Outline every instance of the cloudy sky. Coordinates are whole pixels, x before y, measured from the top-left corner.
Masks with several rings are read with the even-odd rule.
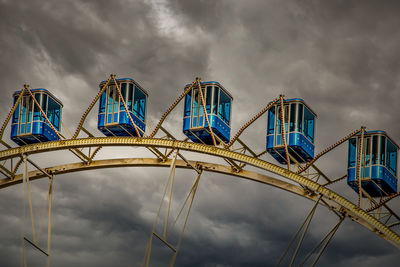
[[[97,92],[99,81],[107,79],[110,73],[136,79],[149,93],[148,120],[151,127],[155,126],[160,116],[182,91],[184,85],[198,76],[205,80],[219,80],[234,97],[232,131],[236,132],[242,124],[271,100],[283,93],[287,97],[302,97],[318,113],[316,151],[320,151],[362,125],[372,129],[386,130],[395,141],[400,142],[400,127],[398,123],[400,92],[400,22],[398,1],[303,1],[151,0],[93,0],[89,1],[0,0],[0,75],[1,79],[0,120],[4,120],[10,109],[12,93],[27,83],[33,88],[47,88],[64,102],[63,120],[69,131],[74,131],[81,116]],[[52,266],[140,266],[156,212],[168,174],[168,169],[125,168],[77,173],[55,177],[53,210]],[[232,177],[213,174],[203,174],[176,266],[274,266],[311,208],[311,202],[277,189]],[[320,266],[395,266],[400,259],[399,251],[382,239],[352,221],[345,220],[320,262]],[[23,189],[20,185],[0,190],[0,267],[21,266],[21,230]],[[317,210],[304,246],[311,249],[336,223],[337,217],[320,206]],[[346,173],[346,149],[345,145],[325,157],[317,164],[333,179]],[[43,210],[47,180],[34,182],[32,187],[37,226],[46,224]],[[265,116],[243,135],[250,146],[259,152],[265,148]],[[180,201],[195,177],[193,171],[178,170],[175,203]],[[103,149],[98,158],[117,157],[148,157],[149,153],[139,149],[130,148],[114,150]],[[56,153],[34,158],[43,168],[76,160],[72,156]],[[181,105],[166,122],[167,128],[182,140]],[[162,266],[169,253],[157,244],[152,262],[156,266]],[[42,255],[28,248],[28,266],[42,266],[44,259]],[[356,195],[343,183],[333,188],[353,201]],[[95,112],[88,117],[87,128],[98,135]],[[400,212],[400,202],[395,199],[389,206]],[[41,241],[46,239],[43,225]],[[272,158],[266,156],[262,159],[273,162]],[[192,155],[203,160],[207,157]],[[8,141],[9,130],[4,137]]]

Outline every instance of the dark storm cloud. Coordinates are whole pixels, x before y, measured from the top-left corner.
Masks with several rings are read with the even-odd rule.
[[[230,62],[224,65],[224,71],[231,81],[232,89],[238,91],[251,85],[257,88],[250,97],[275,98],[283,89],[287,96],[300,96],[309,101],[320,116],[328,115],[325,110],[333,110],[337,102],[343,103],[342,108],[334,111],[349,124],[361,118],[363,123],[375,123],[378,116],[373,113],[387,113],[400,110],[393,100],[399,97],[399,83],[398,74],[400,70],[399,41],[400,36],[396,33],[399,20],[396,15],[399,5],[397,1],[366,1],[362,3],[355,1],[329,1],[329,3],[314,1],[254,1],[250,4],[246,2],[216,1],[197,2],[198,8],[187,1],[172,1],[177,14],[183,14],[183,20],[194,27],[199,26],[212,33],[221,45],[217,47],[221,53],[219,60]],[[370,118],[345,116],[354,108],[367,112]],[[332,108],[325,108],[327,103],[333,103]],[[240,71],[244,75],[236,75]],[[259,84],[254,82],[255,76]],[[250,77],[246,75],[250,71]]]
[[[134,77],[151,94],[153,89],[163,93],[163,98],[152,98],[149,109],[156,114],[162,112],[184,86],[188,82],[198,73],[202,73],[207,66],[207,48],[200,39],[195,46],[179,42],[168,36],[160,34],[156,20],[156,16],[148,3],[139,1],[37,1],[5,1],[2,5],[2,26],[2,68],[7,78],[2,85],[2,92],[11,95],[12,91],[21,87],[26,82],[34,88],[41,87],[54,88],[56,95],[66,98],[72,95],[78,95],[73,101],[67,102],[65,115],[67,126],[76,127],[69,124],[69,117],[74,122],[78,120],[83,110],[95,95],[99,81],[106,79],[110,73],[115,73],[120,77]],[[4,99],[3,112],[7,112],[8,100]]]
[[[397,1],[211,1],[4,1],[0,2],[0,64],[2,81],[0,104],[0,119],[4,119],[9,109],[12,92],[27,82],[33,87],[44,87],[53,91],[64,103],[63,121],[73,131],[82,113],[98,90],[98,82],[107,78],[110,73],[117,73],[119,77],[134,77],[149,93],[149,123],[153,128],[162,113],[181,92],[184,85],[198,75],[205,80],[219,80],[235,97],[233,108],[233,132],[269,101],[283,93],[288,97],[302,97],[319,115],[317,126],[317,152],[361,125],[387,130],[396,141],[400,133],[396,117],[399,112],[400,35],[397,30],[400,21]],[[52,261],[55,266],[140,266],[168,170],[136,169],[108,170],[67,175],[55,181],[52,249],[54,253]],[[202,178],[176,266],[274,266],[312,206],[311,202],[266,186],[225,176],[205,174]],[[345,221],[320,261],[321,266],[358,266],[395,265],[399,258],[398,250],[352,221]],[[0,206],[0,240],[0,266],[17,266],[20,262],[20,231],[22,187],[15,186],[0,193],[0,203],[14,203]],[[333,226],[338,219],[326,209],[318,208],[311,234],[303,245],[311,250]],[[319,163],[333,178],[345,173],[345,147]],[[265,118],[248,131],[246,141],[259,151],[264,149]],[[177,178],[185,177],[176,187],[178,200],[182,200],[193,175],[179,172]],[[166,122],[169,130],[181,136],[181,113],[177,112]],[[139,150],[124,152],[103,150],[98,156],[138,156]],[[87,127],[97,134],[96,116],[94,112]],[[37,160],[44,166],[53,159],[49,157]],[[35,189],[36,195],[44,192],[46,185],[43,181],[42,188]],[[44,200],[36,203],[36,210],[42,210]],[[33,263],[39,262],[40,256],[30,256]],[[166,255],[167,251],[159,251],[160,259]],[[345,184],[336,190],[349,190]]]

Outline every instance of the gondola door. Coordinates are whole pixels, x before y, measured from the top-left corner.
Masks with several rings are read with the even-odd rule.
[[[360,174],[361,174],[361,178],[370,178],[370,174],[371,158],[371,137],[369,136],[365,138],[364,137],[363,144],[362,156]]]
[[[279,146],[284,145],[283,142],[281,132],[282,132],[281,125],[281,118],[282,116],[281,111],[281,107],[279,104],[277,107],[278,112],[277,113],[276,119],[275,134],[275,146]],[[285,105],[284,108],[285,129],[286,137],[286,143],[288,143],[288,131],[289,111],[289,105]]]
[[[192,107],[191,127],[191,128],[204,127],[204,111],[202,106],[201,97],[197,88],[195,88],[194,90],[193,88]],[[204,91],[202,88],[203,96],[204,98]]]
[[[27,96],[23,96],[22,101],[21,99],[22,104],[20,109],[19,124],[19,130],[18,134],[20,135],[27,134],[31,133],[32,127],[32,119],[33,103],[32,99],[29,95]]]
[[[115,85],[110,85],[107,89],[107,99],[106,118],[106,124],[114,124],[118,123],[119,115],[119,96],[117,91],[115,87]]]

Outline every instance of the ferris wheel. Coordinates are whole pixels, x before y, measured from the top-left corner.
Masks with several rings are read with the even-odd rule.
[[[282,94],[270,102],[258,113],[241,126],[235,134],[231,135],[233,97],[221,83],[214,81],[203,82],[197,77],[192,83],[185,85],[182,93],[166,111],[151,131],[147,118],[147,106],[149,94],[138,82],[131,78],[117,79],[115,75],[111,75],[108,79],[99,83],[99,91],[83,114],[75,132],[71,134],[62,122],[62,102],[48,90],[42,88],[32,89],[27,85],[13,94],[13,105],[0,130],[0,143],[5,147],[0,152],[0,188],[22,184],[24,191],[24,217],[22,231],[22,250],[23,264],[27,266],[25,247],[30,246],[44,254],[50,267],[51,241],[52,188],[54,177],[68,173],[107,168],[140,167],[159,167],[170,168],[149,239],[142,265],[151,266],[153,240],[156,239],[172,252],[172,257],[166,265],[173,266],[176,260],[201,177],[204,172],[220,173],[269,185],[312,201],[314,205],[277,262],[278,266],[286,261],[292,266],[300,263],[315,266],[343,221],[347,218],[363,227],[400,249],[400,237],[396,229],[400,222],[400,217],[390,207],[388,203],[399,196],[397,189],[397,161],[398,145],[384,130],[367,130],[362,126],[320,152],[315,154],[315,132],[317,113],[301,98],[286,99]],[[37,239],[32,206],[31,181],[48,177],[47,245],[40,244]],[[304,238],[310,231],[310,224],[318,206],[326,207],[337,218],[337,222],[303,259],[298,259]],[[332,178],[325,174],[316,165],[320,158],[344,143],[348,145],[348,157],[347,173],[337,178]],[[193,169],[193,181],[175,217],[171,212],[176,169]],[[256,151],[241,138],[243,132],[265,114],[267,118],[266,131],[259,134],[265,134],[266,142],[261,151]],[[140,147],[151,152],[152,157],[99,157],[99,151],[106,147]],[[77,161],[56,165],[40,166],[31,157],[45,155],[55,150],[73,154]],[[183,102],[182,131],[186,138],[180,140],[163,123],[181,101]],[[355,200],[350,200],[332,189],[331,184],[346,183],[354,192]],[[89,131],[84,125],[90,112],[97,112],[98,134]],[[5,127],[10,124],[11,140],[18,145],[13,147],[4,140]],[[30,235],[25,233],[25,216],[28,212],[32,230]],[[199,161],[191,157],[199,154],[207,160]],[[264,158],[268,153],[274,161],[270,162]],[[177,238],[170,238],[174,232]]]

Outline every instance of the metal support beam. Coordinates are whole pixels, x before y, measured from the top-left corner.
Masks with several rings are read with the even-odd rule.
[[[42,249],[33,242],[28,239],[29,238],[24,237],[24,240],[28,242],[30,244],[35,248],[44,254],[48,257],[49,257],[49,254]]]
[[[298,252],[301,246],[305,236],[307,232],[312,219],[316,209],[318,205],[318,203],[321,198],[321,196],[316,203],[314,207],[308,217],[308,221],[300,239],[293,256],[290,265],[290,267],[292,267],[296,258],[298,254]]]
[[[346,136],[334,144],[328,147],[319,153],[309,162],[301,169],[296,172],[298,174],[302,173],[304,171],[314,164],[314,162],[318,160],[319,158],[335,148],[360,132],[360,129],[357,129],[357,130]]]
[[[347,174],[344,175],[340,177],[325,183],[325,184],[322,185],[325,186],[326,186],[337,182],[346,178],[347,176]]]
[[[285,120],[285,115],[284,100],[283,95],[280,95],[280,99],[281,115],[281,139],[282,139],[285,150],[287,165],[287,169],[290,170],[290,162],[288,150],[288,146],[286,141],[286,137]]]
[[[24,165],[24,171],[25,179],[27,187],[28,198],[30,211],[30,216],[32,228],[33,242],[36,243],[36,236],[35,231],[34,216],[33,211],[31,194],[29,177],[28,172],[28,164],[27,155],[25,154],[23,155]]]
[[[312,267],[314,267],[329,243],[336,232],[340,225],[343,221],[345,217],[344,217],[339,220],[339,221],[329,234],[329,236],[327,240],[324,243],[322,247],[314,261],[312,265]]]
[[[245,144],[241,139],[237,138],[237,141],[243,146],[245,150],[249,151],[250,154],[254,157],[258,157],[256,153]]]
[[[162,116],[160,120],[157,124],[153,131],[150,135],[149,137],[153,138],[156,134],[160,128],[162,124],[171,111],[176,107],[179,103],[192,89],[196,82],[196,80],[191,83],[191,84],[175,101],[167,110]]]
[[[205,101],[202,90],[200,80],[201,79],[197,77],[196,80],[198,87],[199,94],[201,101],[201,105],[202,103],[203,110],[207,125],[208,125],[209,131],[211,135],[214,147],[215,146],[217,145],[216,142],[212,128],[209,122],[208,115],[206,107]]]
[[[188,151],[229,159],[248,164],[259,169],[270,172],[285,178],[293,182],[298,183],[316,193],[323,195],[325,199],[330,200],[329,203],[340,210],[345,211],[356,222],[377,234],[379,230],[379,236],[399,248],[400,246],[400,236],[381,222],[344,197],[330,189],[305,177],[266,161],[218,147],[203,145],[189,142],[152,138],[111,137],[97,137],[90,138],[40,143],[18,147],[0,151],[0,160],[15,158],[25,153],[30,154],[40,154],[52,151],[60,151],[72,148],[107,146],[113,147],[124,146],[126,147],[131,146],[141,147],[152,146],[160,148],[178,149],[181,151]],[[13,181],[0,179],[0,187],[3,187],[19,183],[19,181]]]
[[[94,135],[90,133],[87,129],[82,126],[81,129],[82,131],[86,133],[89,137],[94,137]]]
[[[163,235],[165,240],[167,240],[167,235],[168,222],[169,218],[170,210],[172,199],[173,188],[175,175],[176,161],[178,155],[178,151],[175,151],[171,165],[169,180],[170,182],[170,188],[168,200],[168,206],[165,218],[165,222]]]
[[[1,144],[2,144],[9,148],[7,144],[3,141],[2,140],[2,136],[3,138],[4,131],[7,125],[19,104],[26,90],[25,85],[18,97],[8,115],[3,123],[1,128],[0,131],[0,136]]]
[[[163,238],[160,236],[155,232],[151,233],[155,236],[166,245],[167,245],[175,254],[177,250],[168,242]]]
[[[191,209],[198,185],[199,181],[202,171],[198,172],[196,179],[187,196],[179,212],[171,226],[168,228],[173,188],[177,156],[178,156],[178,150],[173,153],[175,154],[171,163],[171,168],[169,177],[166,185],[164,191],[154,224],[152,232],[144,259],[143,266],[149,266],[152,246],[152,239],[154,235],[159,239],[166,245],[174,252],[173,256],[169,265],[171,267],[174,265],[181,243],[183,235]],[[186,205],[190,197],[190,200],[186,214],[183,227],[180,232],[176,248],[168,242],[168,238],[172,230],[175,226],[183,210]],[[169,195],[167,199],[168,203],[167,209],[165,217],[164,223],[163,236],[158,235],[155,230],[163,203],[168,189],[169,186]]]
[[[164,189],[163,195],[161,199],[160,205],[153,225],[152,231],[149,242],[146,252],[143,263],[143,267],[144,266],[148,267],[149,265],[151,253],[152,244],[153,234],[155,231],[163,204],[167,191],[169,185],[171,180],[172,174],[173,172],[173,175],[175,171],[175,167],[176,157],[178,152],[176,152],[175,156],[173,161],[171,161],[170,170],[170,174],[167,180],[167,182]],[[168,225],[167,218],[166,219],[165,223],[165,227]],[[164,234],[164,238],[165,236],[167,234]],[[172,188],[172,184],[171,183],[171,187]],[[172,190],[171,188],[171,192],[172,192]]]
[[[333,228],[320,242],[304,259],[302,263],[299,266],[299,267],[304,265],[315,251],[322,245],[323,245],[316,257],[312,266],[315,266],[316,263],[320,257],[330,241],[345,218],[345,216],[341,216],[338,222]]]
[[[82,128],[87,116],[91,110],[97,102],[100,97],[106,89],[110,82],[112,78],[111,75],[110,76],[102,88],[98,93],[91,103],[82,116],[77,128],[74,134],[71,139],[76,139],[78,136]]]
[[[264,108],[251,119],[241,127],[237,133],[235,134],[231,140],[225,147],[227,149],[233,145],[234,143],[245,130],[260,117],[267,111],[276,103],[280,100],[280,97],[278,97],[271,102]]]
[[[48,125],[56,134],[61,141],[63,139],[59,132],[50,121],[47,116],[45,112],[43,110],[41,106],[38,102],[36,98],[34,96],[32,92],[30,91],[29,86],[30,85],[24,85],[24,87],[26,90],[30,95],[36,106],[37,107],[47,123],[48,123]]]
[[[27,158],[26,160],[38,170],[48,177],[48,178],[52,179],[52,177],[49,173],[44,170],[31,160]]]
[[[49,187],[48,194],[49,198],[48,203],[48,224],[47,243],[47,251],[48,255],[47,262],[47,267],[50,267],[50,263],[51,239],[51,223],[52,205],[52,191],[53,181],[53,177],[51,174],[51,177],[49,181]]]
[[[361,188],[362,190],[361,179],[361,172],[362,158],[364,146],[363,145],[364,139],[365,127],[361,127],[361,135],[359,145],[359,147],[357,159],[356,174],[356,178],[358,182],[358,206],[361,207],[362,193]]]
[[[306,232],[317,207],[322,196],[320,196],[314,205],[312,209],[295,235],[290,242],[287,248],[283,254],[282,255],[277,265],[278,266],[281,264],[292,245],[297,238],[304,226],[307,224],[306,228],[303,232],[302,236],[299,242],[295,252],[292,258],[290,265],[291,266],[293,265],[294,261],[295,258],[303,240]]]
[[[200,178],[202,173],[198,173],[197,177],[193,186],[193,189],[190,201],[183,226],[180,233],[178,243],[176,252],[175,252],[171,261],[169,265],[169,267],[173,267],[176,260],[176,258],[180,248],[184,232],[185,229],[187,224],[188,219],[191,209],[198,186]]]
[[[14,176],[13,172],[7,169],[7,168],[0,164],[0,170],[7,178],[12,179]]]

